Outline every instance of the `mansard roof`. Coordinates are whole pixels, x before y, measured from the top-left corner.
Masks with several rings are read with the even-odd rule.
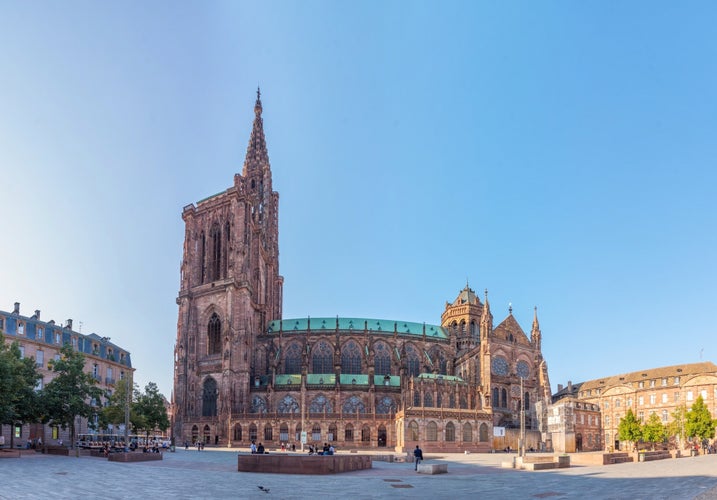
[[[649,369],[611,376],[604,378],[587,381],[582,383],[580,390],[582,391],[594,389],[604,389],[621,385],[630,385],[637,382],[654,379],[691,376],[705,374],[717,375],[717,366],[712,362],[705,362],[677,365]]]
[[[494,329],[493,336],[504,340],[512,340],[521,344],[530,344],[530,341],[514,317],[512,313]]]
[[[392,335],[396,333],[402,335],[409,335],[421,337],[425,334],[426,338],[441,339],[449,339],[448,331],[439,326],[413,322],[380,319],[327,317],[309,318],[274,320],[269,323],[266,334],[275,334],[281,332],[288,334],[314,332],[329,332],[337,330],[352,333],[368,332]]]

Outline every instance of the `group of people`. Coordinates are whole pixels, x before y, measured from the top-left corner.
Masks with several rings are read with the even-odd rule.
[[[324,443],[324,445],[321,451],[319,451],[319,446],[317,445],[314,447],[313,445],[309,445],[309,452],[308,450],[309,455],[314,455],[312,454],[321,455],[334,455],[335,449],[333,445],[329,445],[328,443]]]
[[[258,446],[256,444],[254,440],[253,439],[250,446],[250,450],[251,454],[265,454],[265,448],[261,442],[260,442]]]

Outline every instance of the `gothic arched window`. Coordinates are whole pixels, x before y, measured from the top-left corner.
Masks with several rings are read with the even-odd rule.
[[[202,416],[217,416],[217,383],[213,378],[209,377],[205,381],[203,385],[202,400]]]
[[[409,423],[408,430],[408,440],[411,441],[418,441],[419,437],[419,429],[418,425],[416,421],[412,421]]]
[[[287,347],[284,357],[284,374],[301,374],[302,356],[302,351],[301,347],[298,343],[294,342]]]
[[[242,439],[242,426],[239,424],[235,424],[234,429],[234,435],[233,440],[236,441],[241,441]]]
[[[437,393],[436,402],[436,407],[440,408],[442,407],[443,399],[442,394],[440,391]]]
[[[433,397],[431,392],[426,392],[424,396],[424,407],[433,407]]]
[[[346,424],[344,434],[344,440],[348,442],[353,442],[354,438],[354,432],[353,425],[349,423],[350,424]]]
[[[221,237],[221,231],[219,224],[215,223],[210,230],[210,245],[209,268],[209,281],[215,281],[221,278],[221,274],[220,273],[222,261],[222,253],[221,248],[222,244]]]
[[[427,441],[437,441],[437,424],[433,421],[431,421],[427,424],[426,429],[426,437]]]
[[[258,396],[254,396],[251,406],[251,413],[258,413],[263,414],[267,412],[266,406],[266,402],[262,397]]]
[[[484,423],[483,422],[480,426],[479,431],[479,440],[482,442],[487,442],[488,440],[488,426]]]
[[[344,344],[341,355],[341,371],[345,374],[361,374],[361,351],[358,345],[352,340]]]
[[[421,401],[420,394],[418,391],[414,391],[413,404],[413,406],[417,407],[421,406]]]
[[[320,341],[313,349],[312,360],[312,369],[313,373],[333,373],[333,350],[328,343],[324,341]]]
[[[507,391],[504,387],[501,391],[501,403],[503,408],[508,408]]]
[[[297,402],[294,397],[290,396],[285,396],[280,402],[277,408],[277,412],[282,414],[299,413],[299,406]]]
[[[412,377],[418,376],[420,372],[420,362],[418,354],[415,348],[411,345],[406,345],[406,363],[407,367],[408,375]]]
[[[470,423],[465,423],[463,427],[463,436],[462,438],[463,442],[468,443],[472,442],[472,427]]]
[[[323,395],[319,395],[312,400],[310,404],[309,413],[321,413],[325,412],[330,413],[332,412],[332,406],[329,400]]]
[[[448,422],[445,427],[445,441],[448,442],[454,442],[455,440],[455,427],[453,423],[452,422]]]
[[[221,270],[221,277],[227,277],[228,260],[228,256],[230,245],[230,226],[229,222],[226,222],[225,227],[225,237],[224,235],[225,242],[224,247],[224,251],[222,255]]]
[[[530,408],[530,394],[527,392],[525,392],[524,397],[524,408],[525,410],[529,410]]]
[[[381,399],[376,406],[376,414],[389,414],[395,411],[396,405],[392,398],[386,396]]]
[[[208,343],[207,354],[212,355],[221,353],[221,322],[217,314],[213,313],[208,323]]]
[[[374,356],[375,374],[380,375],[391,375],[391,366],[390,349],[384,342],[378,342],[374,348]]]
[[[344,413],[352,414],[359,413],[365,413],[365,405],[361,399],[357,396],[350,396],[344,403],[342,408]]]
[[[500,405],[499,390],[497,387],[492,389],[492,406],[495,407],[499,407]]]
[[[200,283],[204,284],[207,280],[206,267],[206,239],[205,234],[203,231],[200,233],[199,242],[200,266]]]

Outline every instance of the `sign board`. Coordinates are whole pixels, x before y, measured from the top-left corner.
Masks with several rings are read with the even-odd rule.
[[[302,431],[301,434],[301,442],[302,444],[306,444],[307,442],[307,433],[306,431]]]
[[[493,426],[493,433],[495,437],[505,437],[505,427],[499,427],[495,426],[494,428]]]

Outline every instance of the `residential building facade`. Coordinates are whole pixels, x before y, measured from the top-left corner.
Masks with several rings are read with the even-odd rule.
[[[0,311],[0,329],[6,343],[18,342],[22,357],[33,358],[42,377],[36,386],[38,390],[53,379],[54,373],[49,367],[49,362],[59,358],[62,346],[68,344],[85,355],[85,369],[96,379],[98,387],[110,394],[121,381],[132,380],[133,369],[129,352],[113,343],[106,337],[101,337],[94,333],[86,335],[73,330],[73,322],[70,318],[62,325],[58,325],[54,320],[42,321],[40,310],[35,310],[33,316],[25,316],[20,313],[20,304],[15,302],[13,312]],[[4,437],[5,445],[24,446],[29,442],[36,442],[41,439],[43,443],[56,444],[61,442],[70,444],[69,430],[37,423],[0,426],[0,434]],[[91,432],[87,420],[83,419],[76,430],[77,434]],[[97,402],[98,406],[103,402]]]

